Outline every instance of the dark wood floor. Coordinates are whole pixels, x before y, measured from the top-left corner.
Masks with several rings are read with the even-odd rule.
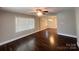
[[[77,43],[77,42],[76,38],[69,37],[65,36],[59,35],[56,34],[56,29],[47,29],[42,31],[41,31],[31,35],[25,37],[17,40],[4,45],[0,46],[0,51],[78,51],[79,50],[76,43]]]

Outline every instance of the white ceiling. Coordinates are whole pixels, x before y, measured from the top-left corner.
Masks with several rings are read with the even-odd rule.
[[[0,7],[1,10],[3,10],[7,11],[20,13],[33,15],[35,13],[33,12],[32,12],[34,8],[35,7]],[[49,14],[53,13],[51,14],[55,13],[58,13],[65,10],[69,10],[75,8],[73,7],[45,7],[48,11]],[[42,8],[43,8],[43,7],[42,6]]]

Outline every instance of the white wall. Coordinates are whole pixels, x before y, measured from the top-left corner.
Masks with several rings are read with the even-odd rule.
[[[67,36],[76,37],[76,25],[75,14],[75,10],[73,9],[71,10],[66,10],[57,14],[57,28],[58,34],[67,35]]]
[[[31,16],[23,14],[13,13],[4,11],[0,11],[0,45],[4,44],[8,42],[13,41],[17,39],[28,35],[29,34],[34,33],[38,31],[40,31],[39,24],[39,20],[41,22],[37,17],[33,16]],[[26,30],[21,32],[16,33],[15,27],[16,29],[15,24],[15,16],[20,16],[27,17],[31,17],[35,18],[35,28],[30,30]]]
[[[75,12],[76,18],[76,22],[77,34],[77,44],[79,48],[79,8],[75,8]]]

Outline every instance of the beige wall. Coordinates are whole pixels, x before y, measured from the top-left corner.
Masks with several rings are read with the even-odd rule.
[[[4,44],[11,41],[16,40],[18,38],[22,38],[20,37],[27,36],[29,34],[36,32],[40,30],[39,25],[39,19],[38,18],[34,16],[30,16],[23,14],[13,13],[4,11],[0,11],[0,45],[3,44]],[[18,33],[15,32],[15,16],[19,16],[28,17],[34,17],[35,19],[35,28],[30,30],[26,30]],[[42,27],[43,28],[45,26],[42,26],[43,24],[41,25]],[[43,20],[42,22],[44,22]],[[41,21],[40,20],[40,22],[41,22]]]
[[[57,21],[56,16],[44,16],[40,18],[40,31],[41,29],[52,28],[57,28]],[[52,21],[49,21],[49,19],[52,19]]]
[[[57,14],[57,30],[59,34],[62,34],[74,37],[76,37],[76,26],[75,13],[74,9],[70,10],[68,10],[61,12]]]
[[[48,26],[46,27],[51,28],[57,28],[57,21],[56,16],[48,16],[48,21],[47,19],[48,23],[47,21]]]
[[[47,27],[47,18],[48,17],[44,16],[40,18],[40,30],[48,28]]]

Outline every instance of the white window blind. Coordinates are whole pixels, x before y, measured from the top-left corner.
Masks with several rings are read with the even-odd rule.
[[[20,32],[26,30],[34,29],[34,23],[35,25],[34,18],[30,17],[16,17],[16,32]]]

